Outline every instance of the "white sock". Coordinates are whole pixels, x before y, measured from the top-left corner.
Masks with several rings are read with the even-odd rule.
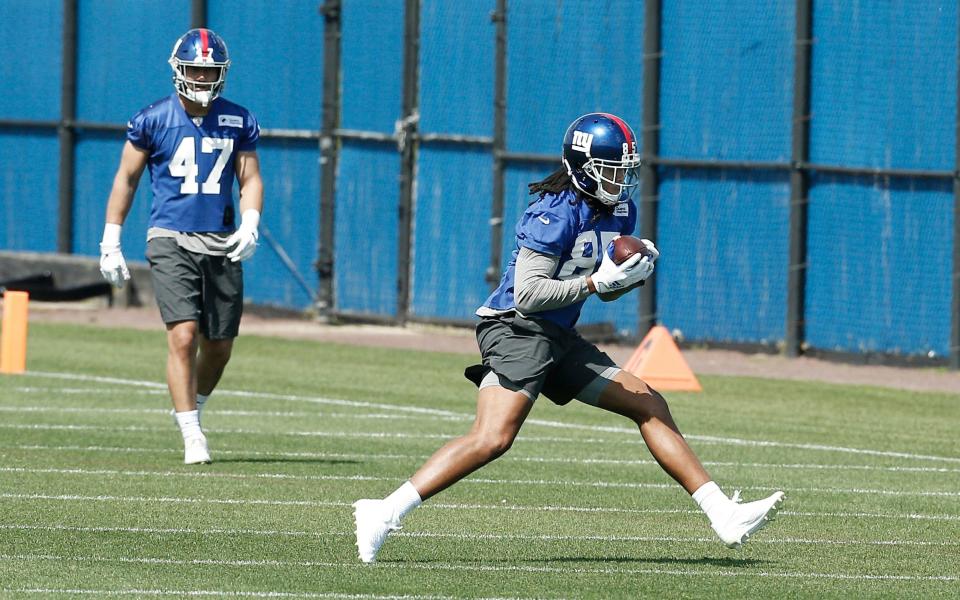
[[[184,440],[196,437],[202,436],[202,433],[199,422],[199,415],[197,410],[182,412],[176,412],[175,416],[179,425]]]
[[[410,481],[407,481],[391,494],[384,499],[393,509],[394,513],[398,519],[401,519],[414,509],[421,505],[422,501],[420,495]]]
[[[733,502],[726,496],[714,481],[709,481],[697,489],[692,495],[693,500],[698,504],[701,509],[712,523],[723,522],[729,516],[732,509]]]
[[[198,393],[196,396],[196,403],[198,415],[198,420],[202,415],[203,410],[205,403],[209,399],[209,395],[203,395]]]

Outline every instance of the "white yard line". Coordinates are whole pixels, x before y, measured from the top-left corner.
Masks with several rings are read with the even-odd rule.
[[[96,502],[238,505],[263,506],[324,507],[340,508],[353,506],[348,502],[305,500],[245,499],[130,496],[98,495],[97,496],[11,493],[0,493],[0,500],[34,500]],[[529,511],[540,512],[563,512],[605,514],[701,514],[699,510],[687,509],[641,509],[575,506],[492,504],[455,504],[431,502],[423,506],[429,509]],[[938,515],[907,513],[829,512],[797,512],[780,510],[781,515],[821,518],[825,517],[879,519],[896,519],[942,521],[960,521],[960,515]]]
[[[960,576],[952,575],[927,576],[917,575],[799,572],[787,572],[675,569],[591,568],[567,566],[558,567],[519,565],[480,565],[472,563],[444,563],[380,562],[376,568],[394,568],[407,570],[547,573],[557,573],[565,575],[570,573],[628,575],[644,574],[692,577],[742,577],[826,579],[866,581],[935,581],[952,582],[960,580]],[[186,560],[166,558],[38,555],[22,554],[0,554],[0,560],[11,560],[29,562],[41,561],[176,565],[185,566],[202,565],[231,567],[314,568],[371,568],[358,561],[346,562],[322,561],[291,561],[252,559],[240,560],[200,559]]]
[[[338,600],[453,600],[460,597],[425,595],[389,595],[310,592],[281,592],[267,591],[263,592],[220,590],[163,590],[133,589],[115,590],[68,588],[5,588],[0,591],[13,593],[46,595],[53,594],[111,596],[155,597],[159,596],[188,597],[232,597],[267,598],[308,598]],[[479,600],[517,600],[492,598]]]
[[[857,465],[806,463],[761,463],[718,461],[704,461],[704,466],[716,467],[789,469],[800,470],[839,470],[926,473],[940,474],[947,473],[960,473],[960,468]],[[292,458],[341,459],[372,460],[401,460],[422,461],[428,458],[429,454],[338,453],[332,452],[297,452],[242,450],[222,449],[218,447],[215,455]],[[654,460],[634,459],[565,458],[530,456],[519,456],[514,451],[499,460],[499,464],[515,461],[537,463],[577,465],[605,465],[661,468]],[[180,454],[182,450],[175,448],[117,447],[66,445],[0,445],[0,449],[35,450],[57,452],[104,452],[157,454],[161,453]]]
[[[335,418],[408,420],[428,418],[432,420],[451,420],[460,421],[465,420],[459,417],[400,415],[389,413],[323,412],[263,411],[225,410],[217,409],[217,416],[223,416],[291,418]],[[6,405],[0,407],[0,413],[6,412],[13,413],[47,413],[82,414],[87,413],[105,415],[113,414],[158,415],[170,413],[170,408],[139,409],[131,408],[102,408]]]
[[[859,455],[943,462],[960,463],[960,457],[952,457],[825,445],[762,440],[752,440],[701,435],[685,435],[687,439],[707,443],[744,446],[773,447],[857,454]],[[456,418],[472,418],[473,414],[411,406],[355,401],[318,397],[264,393],[256,393],[232,390],[218,389],[216,395],[223,395],[250,398],[259,398],[366,408],[413,413],[439,415]],[[58,379],[73,381],[83,381],[157,389],[166,389],[165,384],[155,382],[65,373],[43,372],[32,371],[25,374],[33,377]],[[560,422],[538,419],[528,419],[527,423],[541,426],[597,432],[628,434],[638,438],[635,428],[595,426]],[[582,443],[595,440],[575,440]]]
[[[164,535],[205,535],[321,538],[326,537],[354,537],[354,531],[332,532],[315,532],[291,530],[270,530],[215,528],[206,529],[190,528],[106,527],[83,527],[55,525],[0,524],[0,530],[23,531],[52,531],[86,533],[118,533]],[[567,535],[499,534],[477,533],[445,533],[414,531],[399,531],[391,535],[396,537],[456,539],[471,540],[570,541],[625,542],[707,543],[716,544],[718,539],[711,537],[645,536]],[[939,542],[910,540],[848,540],[763,537],[749,540],[751,544],[794,545],[877,546],[922,546],[938,547],[960,546],[960,541]]]
[[[0,467],[0,473],[47,474],[90,476],[157,477],[162,478],[177,477],[193,479],[213,478],[245,480],[254,479],[305,481],[397,481],[399,477],[354,475],[302,475],[279,473],[260,473],[250,474],[201,471],[174,471],[56,468]],[[468,477],[460,483],[505,486],[559,486],[601,488],[646,489],[676,491],[680,488],[674,483],[617,482],[572,480],[507,479]],[[854,488],[789,487],[787,492],[898,496],[960,498],[960,491],[920,490],[898,490]],[[774,491],[781,489],[776,486],[765,485],[761,486],[742,486],[743,490]]]

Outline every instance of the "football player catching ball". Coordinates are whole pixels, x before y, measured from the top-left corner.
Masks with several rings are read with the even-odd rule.
[[[561,406],[575,400],[624,416],[636,424],[652,456],[693,498],[706,515],[720,540],[729,547],[738,547],[775,515],[785,496],[779,491],[764,499],[741,504],[736,493],[729,499],[706,471],[676,426],[663,396],[634,375],[620,369],[611,358],[580,336],[574,328],[586,299],[594,294],[611,301],[650,277],[659,254],[652,242],[643,240],[648,249],[616,265],[605,250],[615,237],[632,234],[637,224],[637,208],[630,196],[637,183],[636,170],[640,162],[633,130],[619,117],[605,113],[590,113],[573,121],[563,139],[562,167],[544,179],[529,186],[535,197],[516,225],[516,246],[499,285],[477,311],[480,321],[475,330],[483,362],[465,371],[479,389],[475,422],[468,433],[445,444],[398,489],[383,499],[363,499],[354,503],[356,541],[361,561],[373,562],[388,533],[400,528],[401,519],[423,502],[505,453],[510,447],[539,394]]]

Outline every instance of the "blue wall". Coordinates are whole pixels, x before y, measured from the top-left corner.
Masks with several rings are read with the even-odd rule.
[[[488,146],[425,141],[418,148],[414,190],[410,314],[418,318],[469,319],[490,289],[485,277],[493,244],[499,244],[505,265],[514,247],[513,227],[529,200],[526,185],[558,168],[561,136],[571,119],[599,109],[621,115],[641,134],[644,4],[633,0],[507,0],[507,150],[556,156],[541,163],[507,163],[503,239],[491,239],[492,156]],[[809,193],[808,274],[805,304],[806,344],[822,350],[944,355],[949,351],[954,203],[952,184],[946,180],[836,176],[813,173]],[[810,161],[817,164],[952,171],[956,161],[958,9],[953,1],[879,3],[814,0],[811,81]],[[784,171],[661,168],[657,242],[663,253],[656,276],[658,319],[690,340],[777,344],[785,338],[788,251],[789,181]],[[663,2],[659,154],[668,158],[787,162],[791,155],[795,2]],[[227,40],[233,60],[225,95],[253,110],[264,129],[319,130],[322,112],[324,18],[310,0],[243,1],[209,0],[207,23]],[[191,1],[139,2],[92,0],[79,3],[77,116],[80,120],[120,124],[143,106],[173,91],[167,58],[174,40],[189,27]],[[395,142],[344,140],[340,145],[335,195],[335,308],[348,313],[394,317],[397,309],[400,160]],[[419,129],[425,133],[492,137],[496,0],[420,0]],[[265,240],[246,270],[248,300],[297,308],[309,307],[315,292],[321,173],[317,142],[263,139],[259,149],[266,189],[263,225],[279,248]],[[340,127],[392,135],[402,114],[404,7],[402,0],[343,0]],[[0,55],[19,59],[0,61],[0,119],[59,120],[60,111],[62,3],[58,0],[0,0]],[[59,143],[53,129],[0,128],[0,249],[49,252],[56,249]],[[73,252],[96,256],[104,209],[123,141],[122,133],[77,131]],[[588,302],[580,323],[611,322],[624,334],[637,327],[637,294],[612,304]],[[130,259],[142,259],[150,193],[145,176],[124,230],[123,244]],[[305,291],[278,257],[285,252],[310,289]],[[19,39],[26,29],[45,42],[25,50]]]
[[[40,0],[29,3],[7,1],[0,4],[0,55],[5,59],[0,61],[0,119],[58,120],[60,113],[60,94],[62,3],[58,0]],[[27,251],[55,251],[57,247],[58,171],[59,149],[56,132],[51,129],[0,129],[0,249]],[[49,32],[47,36],[37,37],[35,33],[24,39],[24,32]]]

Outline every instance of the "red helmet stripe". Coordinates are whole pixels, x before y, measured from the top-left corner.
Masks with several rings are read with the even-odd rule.
[[[602,113],[606,116],[612,120],[620,127],[628,145],[634,142],[633,136],[629,127],[624,121],[615,115],[607,113]]]
[[[199,30],[202,46],[202,57],[206,57],[208,53],[209,46],[208,33],[206,29],[201,29]]]

